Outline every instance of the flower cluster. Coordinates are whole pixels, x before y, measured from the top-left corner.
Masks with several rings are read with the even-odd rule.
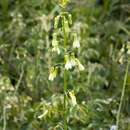
[[[54,24],[54,30],[52,42],[52,52],[54,52],[59,55],[61,54],[61,47],[64,51],[64,60],[62,64],[65,70],[67,70],[67,71],[73,68],[75,68],[77,67],[79,71],[83,71],[84,70],[84,66],[81,63],[77,57],[74,56],[77,55],[73,52],[78,52],[74,50],[81,48],[80,47],[80,38],[76,32],[72,32],[70,27],[72,24],[72,15],[67,12],[62,12],[57,16],[55,17]],[[49,80],[53,81],[54,79],[57,75],[57,68],[53,67],[50,70]],[[63,7],[68,3],[68,0],[61,0],[60,3]],[[72,41],[72,48],[70,42],[70,41]],[[71,52],[70,50],[69,48],[71,48]],[[64,42],[59,42],[62,41]],[[64,36],[64,40],[63,38]],[[65,44],[62,44],[63,43]]]
[[[82,71],[84,70],[84,66],[82,65],[78,59],[78,58],[75,57],[73,53],[72,55],[65,55],[65,69],[67,70],[71,69],[76,66],[78,66],[78,68],[81,72]]]

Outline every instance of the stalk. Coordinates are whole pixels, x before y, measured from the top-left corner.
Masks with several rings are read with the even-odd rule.
[[[64,130],[67,130],[67,94],[66,96],[67,90],[67,73],[65,69],[64,71]]]
[[[116,119],[116,123],[117,129],[116,130],[120,129],[119,128],[119,122],[120,118],[121,110],[123,104],[123,100],[125,95],[126,85],[128,73],[130,62],[128,62],[127,65],[125,74],[124,79],[122,91],[121,95],[120,102],[118,110]]]
[[[3,111],[3,130],[6,130],[6,123],[7,125],[6,120],[6,109],[5,104],[4,102]]]
[[[64,69],[64,130],[67,130],[67,94],[66,96],[67,92],[67,71],[68,70]],[[64,47],[66,53],[67,38],[67,33],[66,35],[64,24],[64,20],[62,21],[63,23],[62,22],[63,27],[64,41]],[[64,65],[65,63],[65,57],[64,59]]]

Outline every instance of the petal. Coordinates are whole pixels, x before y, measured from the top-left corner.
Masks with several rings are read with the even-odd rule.
[[[73,48],[80,48],[80,44],[79,41],[74,41],[73,44]]]

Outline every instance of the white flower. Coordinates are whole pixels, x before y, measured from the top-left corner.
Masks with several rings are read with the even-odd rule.
[[[117,126],[116,125],[112,125],[110,129],[111,130],[117,130]]]
[[[82,71],[85,69],[84,67],[77,58],[75,59],[79,70]]]
[[[73,43],[73,48],[80,48],[80,44],[79,40],[75,41]]]
[[[54,79],[57,75],[57,69],[54,67],[53,67],[50,69],[49,80],[53,81]]]
[[[60,50],[57,44],[56,46],[55,46],[52,48],[52,52],[57,52],[58,56],[60,54]]]
[[[75,61],[73,59],[69,58],[66,62],[65,67],[66,70],[73,69],[71,68],[75,66]]]
[[[73,48],[80,48],[80,41],[77,35],[78,34],[74,34],[74,35]]]
[[[76,64],[75,57],[73,56],[66,55],[65,58],[66,63],[65,64],[65,69],[67,70],[72,69],[72,66],[73,68]]]
[[[70,61],[68,60],[65,65],[65,69],[68,70],[72,68],[72,65]]]
[[[85,68],[84,67],[77,58],[76,59],[73,53],[71,56],[67,55],[65,57],[65,62],[66,60],[65,67],[66,70],[72,69],[72,67],[77,66],[79,67],[77,68],[81,71],[83,71]]]

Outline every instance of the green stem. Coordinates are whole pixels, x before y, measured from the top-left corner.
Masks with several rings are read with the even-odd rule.
[[[125,73],[123,86],[121,95],[120,102],[118,110],[116,119],[116,123],[117,129],[115,130],[118,130],[119,126],[120,115],[123,102],[123,101],[125,94],[126,85],[128,73],[129,67],[130,62],[129,64],[129,61],[126,68],[126,72]]]
[[[67,72],[64,68],[64,130],[67,130]],[[65,31],[64,22],[64,18],[63,16],[62,24],[63,28],[64,40],[64,44],[65,54],[66,52],[67,38],[67,35]],[[64,58],[64,62],[65,64],[65,60]]]
[[[15,87],[15,90],[14,95],[16,95],[18,89],[22,80],[24,74],[23,65],[22,68],[20,76],[18,81]]]
[[[65,69],[64,72],[64,130],[67,130],[67,73]]]
[[[6,109],[5,104],[4,102],[3,111],[3,130],[6,130],[6,123],[7,125],[6,120]]]

